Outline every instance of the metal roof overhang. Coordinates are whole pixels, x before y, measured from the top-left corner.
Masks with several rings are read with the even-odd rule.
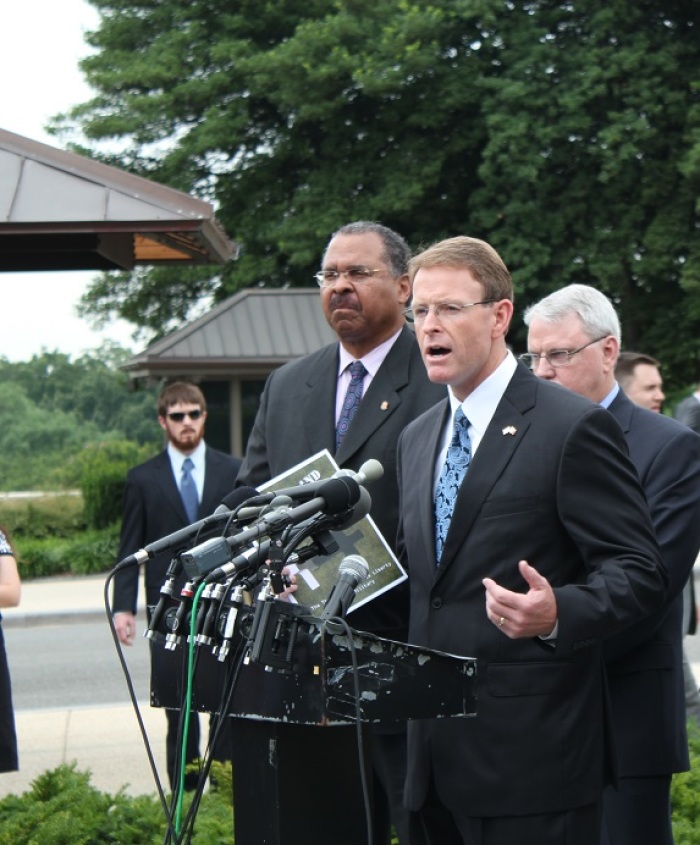
[[[222,264],[236,257],[237,247],[227,237],[216,220],[210,204],[183,193],[79,155],[60,150],[0,129],[0,271],[89,270],[129,270],[138,265]]]

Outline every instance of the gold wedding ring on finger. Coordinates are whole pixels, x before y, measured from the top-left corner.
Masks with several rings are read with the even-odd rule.
[[[506,621],[505,617],[501,616],[498,622],[498,626],[501,627],[503,626],[505,621]]]

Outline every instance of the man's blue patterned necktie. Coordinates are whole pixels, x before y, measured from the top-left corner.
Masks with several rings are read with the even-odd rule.
[[[469,422],[460,406],[455,413],[453,435],[447,451],[446,459],[442,469],[436,489],[435,502],[435,527],[436,559],[439,566],[458,492],[470,462],[471,454],[471,444],[468,432]]]
[[[189,457],[184,460],[182,467],[182,473],[180,485],[180,494],[190,523],[194,522],[198,519],[199,505],[199,499],[196,484],[191,472],[194,467],[193,461]]]
[[[336,453],[349,427],[351,422],[357,412],[363,393],[363,381],[367,371],[361,361],[354,361],[350,366],[351,379],[343,404],[336,428]]]

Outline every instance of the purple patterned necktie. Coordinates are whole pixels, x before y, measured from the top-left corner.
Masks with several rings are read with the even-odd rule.
[[[367,371],[361,361],[354,361],[350,366],[351,379],[342,407],[336,428],[336,453],[348,429],[351,422],[357,412],[363,393],[363,381]]]
[[[435,499],[435,528],[436,560],[439,565],[459,489],[470,462],[471,454],[471,444],[468,432],[469,422],[460,406],[455,413],[453,435],[447,451],[446,459],[442,469],[436,490]]]

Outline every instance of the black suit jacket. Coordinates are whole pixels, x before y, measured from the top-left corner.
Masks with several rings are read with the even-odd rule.
[[[118,560],[121,560],[150,543],[184,527],[189,524],[167,452],[163,451],[153,458],[131,469],[127,475],[123,501],[123,517]],[[233,488],[241,463],[239,459],[207,447],[205,454],[205,478],[199,517],[210,515]],[[139,567],[131,566],[119,571],[114,578],[113,612],[125,611],[136,612],[137,606]],[[172,556],[171,552],[163,552],[144,564],[147,606],[156,605]]]
[[[520,815],[557,812],[598,801],[610,763],[607,745],[609,717],[601,652],[603,639],[657,609],[665,598],[667,580],[644,498],[620,428],[609,412],[560,387],[540,380],[519,364],[461,484],[439,569],[434,550],[433,482],[441,432],[449,414],[448,401],[430,410],[406,429],[399,442],[399,486],[402,505],[399,545],[410,566],[411,608],[409,642],[477,659],[477,717],[409,722],[409,763],[406,796],[409,808],[418,810],[426,797],[431,771],[442,802],[456,814],[480,816]],[[554,646],[537,638],[510,639],[486,617],[483,578],[488,576],[510,590],[527,591],[517,565],[524,558],[552,583],[558,604],[558,632]]]
[[[687,770],[689,765],[682,660],[682,591],[691,573],[700,545],[700,436],[672,419],[637,406],[620,390],[609,409],[621,426],[646,496],[656,534],[669,577],[668,601],[661,610],[606,642],[604,650],[608,672],[620,775],[632,777],[657,776]]]
[[[312,354],[289,363],[272,373],[266,384],[238,480],[240,484],[256,486],[267,481],[321,450],[326,449],[333,455],[335,448],[335,411],[339,345],[334,343]],[[396,447],[399,435],[406,425],[446,395],[446,388],[429,382],[413,332],[405,326],[363,397],[353,422],[335,457],[340,467],[356,470],[370,457],[379,460],[385,469],[382,478],[367,485],[372,499],[371,515],[390,546],[394,548],[398,523],[398,493],[396,475]],[[404,641],[407,631],[408,607],[407,590],[400,586],[353,612],[351,620],[353,627]]]

